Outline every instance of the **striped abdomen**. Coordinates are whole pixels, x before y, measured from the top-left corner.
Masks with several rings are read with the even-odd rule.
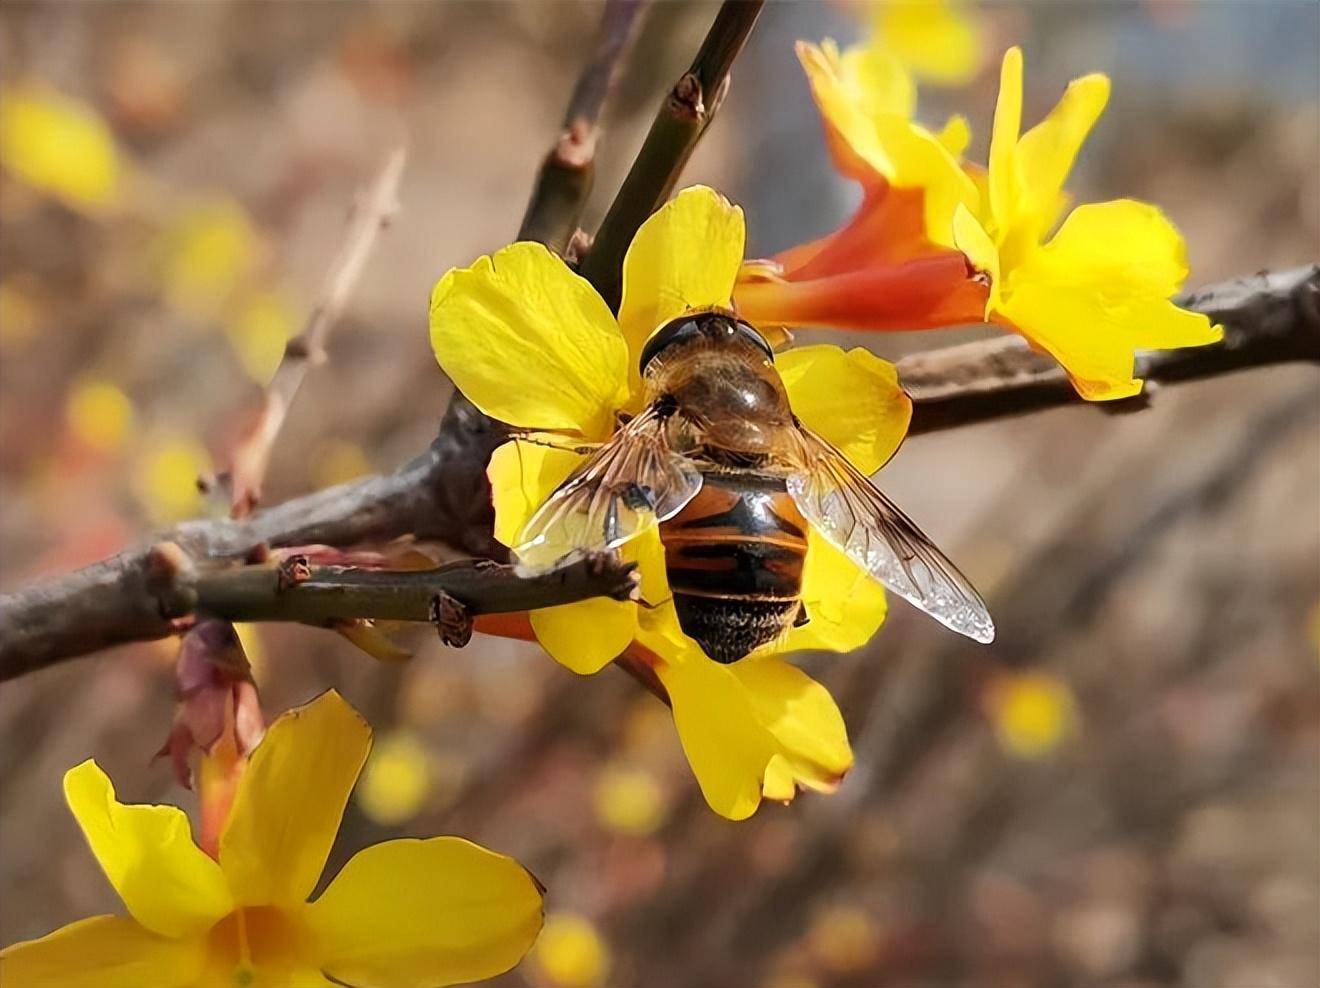
[[[668,578],[681,628],[714,660],[731,664],[775,637],[799,618],[802,575],[807,546],[807,524],[786,490],[784,479],[746,470],[705,473],[702,490],[676,515],[661,525],[660,534],[665,551]]]

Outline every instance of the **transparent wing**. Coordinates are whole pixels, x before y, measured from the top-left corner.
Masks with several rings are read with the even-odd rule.
[[[520,533],[515,553],[522,565],[532,568],[547,568],[574,550],[606,550],[616,548],[644,531],[650,525],[668,519],[680,511],[700,490],[703,476],[691,461],[670,449],[665,437],[665,417],[649,408],[629,422],[568,478],[530,518]]]
[[[825,538],[886,587],[953,630],[984,644],[994,639],[994,626],[983,601],[971,584],[912,521],[827,441],[803,428],[800,435],[801,471],[788,477],[787,488],[801,512]]]

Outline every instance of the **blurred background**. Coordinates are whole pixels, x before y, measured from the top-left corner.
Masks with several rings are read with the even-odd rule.
[[[1002,633],[989,650],[961,641],[900,605],[870,647],[851,655],[802,657],[843,707],[858,764],[835,796],[806,795],[735,825],[709,812],[683,759],[667,709],[614,669],[581,681],[530,645],[480,637],[458,652],[419,632],[410,664],[380,665],[328,632],[282,625],[243,629],[269,714],[336,686],[376,726],[377,748],[347,818],[331,869],[362,845],[397,834],[459,833],[519,858],[549,886],[550,923],[536,952],[499,985],[556,988],[1039,986],[1309,988],[1320,983],[1320,394],[1315,367],[1277,367],[1163,391],[1137,415],[1073,408],[913,439],[885,471],[882,483],[982,587]],[[90,562],[185,517],[223,513],[192,484],[228,440],[315,298],[355,192],[402,135],[411,143],[401,203],[331,341],[329,362],[310,376],[273,456],[269,502],[403,463],[430,440],[450,393],[426,342],[426,297],[440,273],[510,241],[596,22],[598,7],[576,3],[215,3],[155,5],[6,2],[0,11],[5,117],[0,140],[0,589]],[[999,3],[969,12],[981,58],[958,87],[922,86],[921,117],[967,113],[983,158],[1002,48],[1026,47],[1026,121],[1039,120],[1074,75],[1110,72],[1115,93],[1071,183],[1080,201],[1132,196],[1160,203],[1187,235],[1193,284],[1320,259],[1320,7],[1313,2]],[[126,800],[194,803],[152,756],[170,728],[172,643],[164,642],[64,664],[0,689],[0,944],[119,907],[62,803],[61,772],[95,755]],[[716,185],[747,208],[752,254],[768,254],[834,228],[856,202],[856,190],[832,173],[792,41],[864,36],[869,13],[838,3],[771,3],[737,66],[731,94],[684,178]],[[714,5],[656,3],[610,110],[588,226],[603,213],[663,91],[689,63]],[[858,340],[891,357],[964,337],[931,333]],[[32,128],[57,127],[69,154],[32,164]]]

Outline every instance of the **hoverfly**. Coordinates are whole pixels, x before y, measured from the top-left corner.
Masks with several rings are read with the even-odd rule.
[[[793,414],[769,344],[755,327],[722,310],[687,314],[666,324],[649,339],[639,360],[646,406],[599,448],[536,510],[521,532],[515,552],[525,566],[549,565],[574,550],[614,550],[658,522],[672,598],[682,630],[716,662],[730,664],[810,618],[801,596],[808,524],[878,582],[953,630],[985,644],[993,640],[994,627],[979,593],[918,527],[828,442],[805,427]]]

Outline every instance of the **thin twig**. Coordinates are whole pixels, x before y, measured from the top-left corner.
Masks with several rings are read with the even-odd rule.
[[[397,209],[398,189],[406,160],[406,149],[401,144],[389,154],[376,176],[355,204],[340,251],[329,269],[316,303],[301,331],[287,343],[283,358],[265,391],[256,415],[230,454],[230,468],[224,480],[231,492],[231,515],[237,519],[246,516],[258,503],[271,451],[294,400],[309,370],[323,361],[329,332],[341,315],[351,293],[357,283],[380,233]]]
[[[157,639],[180,632],[198,615],[237,621],[292,621],[322,626],[362,618],[420,622],[429,620],[431,601],[443,592],[465,606],[471,614],[519,612],[601,596],[627,600],[637,590],[633,567],[608,554],[572,559],[544,573],[523,577],[511,566],[481,560],[456,563],[435,570],[391,572],[313,566],[294,583],[274,564],[201,569],[176,544],[165,542],[146,550],[138,569],[98,565],[51,584],[40,584],[7,598],[0,610],[0,681],[116,644]]]
[[[761,10],[764,0],[725,0],[689,70],[680,77],[665,98],[640,151],[594,238],[593,244],[580,265],[580,273],[591,283],[616,312],[621,298],[623,258],[639,226],[669,197],[683,168],[711,120],[722,97],[732,63],[741,50]]]
[[[518,236],[519,240],[537,241],[562,254],[577,226],[594,178],[595,151],[600,131],[599,121],[604,104],[616,81],[625,56],[634,38],[646,5],[645,0],[607,0],[592,54],[578,79],[566,110],[560,135],[542,162]]]

